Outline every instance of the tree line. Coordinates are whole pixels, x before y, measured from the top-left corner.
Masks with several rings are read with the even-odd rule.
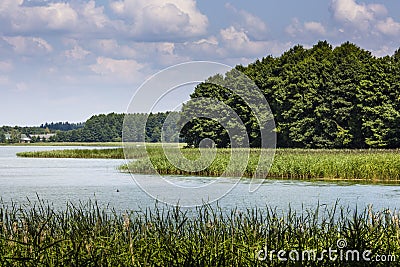
[[[300,45],[295,46],[278,57],[268,56],[246,66],[239,65],[234,69],[244,73],[257,85],[268,102],[275,119],[277,142],[277,147],[310,148],[400,148],[400,48],[392,56],[376,57],[370,52],[348,42],[334,48],[327,41],[321,41],[308,50]],[[210,97],[223,102],[232,108],[243,121],[249,136],[250,146],[255,147],[260,146],[260,132],[257,119],[245,101],[236,94],[224,88],[223,84],[239,88],[245,81],[232,71],[222,75],[217,75],[198,85],[190,98]],[[194,118],[182,129],[181,135],[189,146],[198,147],[202,138],[212,138],[218,147],[230,147],[230,138],[218,121],[204,118]],[[189,102],[183,106],[182,117],[190,117],[199,106]],[[205,112],[212,113],[213,107],[208,107]],[[220,82],[216,86],[215,81]]]
[[[177,142],[179,139],[179,134],[175,123],[168,125],[164,125],[165,118],[172,112],[160,112],[147,114],[143,113],[127,114],[119,114],[115,113],[95,115],[93,116],[85,122],[82,128],[66,131],[58,131],[56,136],[51,140],[57,142],[121,142],[123,137],[124,142],[160,142],[162,129],[164,126],[164,142]],[[171,114],[177,116],[176,112]],[[124,137],[122,134],[124,129]]]
[[[84,127],[84,123],[75,123],[63,122],[59,122],[53,123],[55,122],[48,123],[46,122],[45,124],[41,124],[40,128],[44,129],[48,129],[51,131],[67,131],[77,129]]]
[[[176,128],[176,122],[179,114],[175,112],[160,112],[147,114],[143,113],[127,114],[119,114],[115,113],[94,115],[83,123],[70,123],[66,122],[52,123],[47,123],[43,124],[39,127],[14,127],[6,126],[0,127],[0,143],[18,143],[22,134],[31,135],[51,133],[57,134],[46,140],[41,141],[56,142],[118,142],[122,141],[122,137],[123,125],[125,125],[124,134],[124,141],[129,142],[161,142],[161,131],[164,130],[164,142],[177,142],[179,139],[179,132]],[[173,123],[164,123],[166,118],[171,115]],[[6,141],[5,134],[10,134],[11,138]],[[38,142],[38,138],[32,138],[32,142]]]

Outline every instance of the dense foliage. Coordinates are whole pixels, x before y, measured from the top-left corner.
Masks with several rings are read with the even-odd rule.
[[[176,122],[179,116],[177,112],[161,112],[147,114],[143,113],[127,114],[129,115],[115,113],[94,115],[84,123],[70,123],[66,122],[52,123],[47,123],[43,124],[39,127],[12,127],[6,126],[0,127],[0,143],[18,143],[22,134],[31,135],[36,134],[57,133],[46,141],[57,142],[118,142],[122,141],[122,134],[124,121],[125,119],[124,141],[129,142],[160,142],[162,130],[164,130],[164,135],[163,137],[165,142],[177,142],[179,139],[179,132],[177,129]],[[169,123],[164,123],[166,119],[170,115],[172,119]],[[11,134],[11,140],[6,140],[5,134]],[[32,137],[32,143],[38,140]]]
[[[83,128],[62,132],[58,132],[53,141],[62,142],[115,142],[122,141],[122,134],[124,122],[125,121],[124,137],[124,141],[129,142],[141,142],[145,141],[150,142],[160,142],[162,129],[165,119],[171,112],[162,113],[146,114],[142,113],[128,114],[129,115],[115,113],[95,115],[86,121]],[[178,139],[178,132],[173,124],[169,126],[164,124],[166,136],[164,138],[166,142],[176,142]]]
[[[276,58],[268,56],[245,67],[237,65],[236,69],[242,71],[256,83],[268,101],[275,118],[278,147],[319,148],[400,148],[400,48],[394,55],[380,58],[374,57],[371,53],[348,42],[334,48],[325,41],[320,42],[310,49],[298,45]],[[218,75],[205,82],[198,85],[192,95],[192,99],[200,97],[211,97],[222,101],[233,108],[243,121],[250,136],[250,144],[253,148],[258,146],[257,123],[246,105],[237,106],[240,101],[237,95],[230,93],[223,87],[213,84],[213,80],[221,80],[225,81],[236,78],[230,72],[223,77]],[[218,123],[209,119],[197,118],[186,125],[181,134],[189,145],[198,146],[200,138],[213,138],[218,146],[227,148],[230,144],[227,135]],[[183,109],[183,116],[189,116],[193,109],[189,103]],[[241,80],[237,79],[228,84],[241,84]]]
[[[84,125],[84,123],[75,123],[63,122],[59,122],[53,123],[55,122],[48,123],[46,122],[45,124],[41,124],[40,128],[47,129],[48,129],[51,131],[67,131],[82,128]]]
[[[398,256],[400,252],[398,237],[400,230],[398,213],[387,210],[376,212],[369,208],[361,211],[336,206],[330,207],[318,206],[314,209],[307,210],[297,213],[289,208],[285,213],[269,207],[224,210],[207,205],[194,209],[167,207],[158,204],[153,208],[131,212],[122,215],[115,211],[100,206],[95,202],[82,203],[78,205],[69,204],[63,209],[56,209],[42,202],[19,207],[15,205],[0,205],[0,266],[7,266],[398,266]],[[280,260],[276,254],[281,250],[287,251],[285,255],[280,253]],[[329,248],[333,253],[325,253]],[[298,253],[287,254],[293,250]],[[338,246],[344,242],[346,246]]]
[[[46,129],[39,127],[27,127],[13,126],[15,127],[7,126],[3,126],[1,127],[0,128],[0,143],[18,143],[22,134],[27,134],[25,135],[34,134],[45,134],[49,132],[48,129]],[[5,134],[10,134],[10,139],[6,140]]]

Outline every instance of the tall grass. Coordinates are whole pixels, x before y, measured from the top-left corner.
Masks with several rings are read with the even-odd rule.
[[[17,153],[17,157],[22,157],[45,158],[94,158],[117,159],[125,159],[124,154],[122,148],[111,148],[107,149],[73,149],[61,150],[41,151],[23,152]]]
[[[106,146],[114,147],[118,147],[122,146],[122,142],[38,142],[36,143],[13,143],[9,144],[5,143],[0,143],[0,146],[91,146],[108,147]]]
[[[353,180],[377,182],[385,181],[387,182],[396,181],[400,181],[400,154],[398,150],[322,150],[300,149],[277,149],[275,155],[273,163],[268,174],[258,178],[311,179],[344,180]],[[226,176],[237,176],[241,174],[238,170],[233,169],[227,170],[228,163],[231,158],[229,149],[218,149],[215,159],[208,167],[201,171],[192,172],[184,170],[190,168],[190,164],[185,168],[178,168],[171,163],[167,158],[160,147],[150,147],[147,149],[149,157],[143,158],[121,167],[122,170],[138,173],[154,173],[155,171],[161,174],[178,175],[220,176],[224,174]],[[260,153],[260,149],[251,149],[248,163],[245,171],[243,177],[253,177],[256,171]],[[181,149],[184,156],[189,159],[197,159],[200,153],[198,149]],[[178,150],[172,157],[180,158],[180,153]],[[263,166],[264,169],[269,166]]]
[[[266,248],[273,250],[294,250],[301,251],[314,249],[319,253],[328,248],[337,249],[337,239],[343,239],[347,241],[345,249],[372,250],[371,258],[379,254],[400,256],[400,234],[399,213],[387,211],[375,212],[371,209],[367,208],[362,211],[351,211],[343,207],[336,206],[307,210],[297,213],[290,209],[282,214],[272,207],[224,210],[207,205],[191,210],[165,206],[156,203],[155,207],[121,214],[91,201],[77,205],[69,204],[62,210],[57,210],[41,201],[23,207],[13,204],[0,206],[0,266],[296,266],[387,266],[378,262],[350,262],[330,261],[327,256],[320,261],[286,262],[279,261],[276,257],[262,261],[258,259],[259,251]],[[392,262],[390,266],[396,266],[396,262]]]
[[[378,182],[400,182],[400,150],[355,150],[277,149],[275,155],[273,163],[267,174],[255,175],[260,178],[305,179],[336,180],[348,180]],[[203,162],[197,162],[199,171],[188,171],[193,167],[191,162],[180,162],[181,152],[187,160],[197,160],[201,154],[199,149],[182,149],[178,150],[169,145],[164,148],[170,153],[168,159],[159,143],[145,146],[133,145],[124,148],[94,149],[81,149],[27,152],[16,153],[21,157],[66,158],[108,158],[123,159],[127,157],[131,159],[137,159],[129,164],[121,166],[120,170],[138,173],[150,174],[159,173],[165,175],[236,176],[253,177],[256,171],[260,153],[260,149],[250,149],[250,154],[247,166],[243,174],[238,168],[241,164],[232,164],[228,170],[228,165],[231,158],[231,149],[217,149],[215,160],[209,158],[213,155],[208,149],[202,149],[203,155],[210,155],[203,158]],[[182,163],[182,167],[177,167],[170,162],[171,156],[174,161]],[[235,159],[241,161],[247,161],[246,153],[243,153],[243,158]],[[270,166],[262,166],[261,170],[266,169]],[[201,165],[208,166],[202,170]],[[207,161],[212,163],[207,165]]]

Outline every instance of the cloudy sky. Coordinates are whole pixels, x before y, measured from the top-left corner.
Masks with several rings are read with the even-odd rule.
[[[57,121],[83,122],[93,114],[125,111],[134,92],[149,76],[166,67],[191,60],[209,60],[231,65],[246,64],[269,54],[277,56],[297,43],[310,47],[319,40],[327,40],[335,46],[348,40],[372,52],[377,56],[390,55],[400,47],[400,0],[309,0],[251,1],[231,0],[227,1],[163,0],[0,0],[0,125],[39,125],[44,122]]]

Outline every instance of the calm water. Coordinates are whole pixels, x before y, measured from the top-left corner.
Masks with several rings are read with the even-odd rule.
[[[119,210],[127,210],[150,207],[154,206],[154,199],[141,190],[129,174],[121,173],[117,170],[118,165],[124,164],[124,160],[82,159],[44,159],[16,158],[15,153],[24,151],[63,149],[71,149],[75,147],[0,147],[0,196],[4,202],[27,203],[27,198],[35,200],[37,194],[41,199],[51,202],[57,207],[63,207],[67,201],[76,203],[80,200],[97,199],[100,204],[104,205],[109,204]],[[248,182],[242,181],[229,193],[219,200],[218,204],[223,208],[230,208],[236,206],[240,209],[255,207],[273,206],[283,210],[287,209],[290,203],[292,208],[300,210],[303,204],[304,208],[316,207],[318,202],[322,205],[333,205],[338,199],[340,204],[354,208],[355,206],[364,207],[372,203],[375,209],[394,208],[400,209],[400,186],[392,185],[368,185],[344,183],[304,182],[298,181],[268,180],[254,193],[248,193]],[[213,178],[195,177],[167,177],[176,183],[194,187],[211,182]],[[153,191],[162,193],[165,187],[156,181],[152,185],[152,176],[146,176]],[[234,185],[235,180],[226,178],[217,181],[214,188],[228,184]],[[184,201],[195,197],[189,190],[187,194],[178,196]]]

